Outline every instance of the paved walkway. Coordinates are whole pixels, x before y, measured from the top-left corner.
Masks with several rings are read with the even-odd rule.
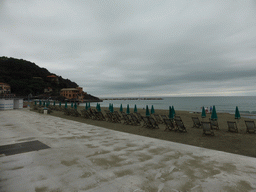
[[[8,156],[1,155],[0,160],[0,191],[8,191],[12,192],[19,191],[65,191],[69,192],[74,191],[103,192],[147,192],[196,191],[256,191],[256,159],[248,157],[191,146],[134,135],[110,130],[103,128],[28,111],[26,110],[11,110],[7,111],[0,111],[0,146],[4,145],[38,140],[51,148]]]

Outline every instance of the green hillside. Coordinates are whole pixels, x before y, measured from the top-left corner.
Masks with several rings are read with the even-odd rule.
[[[5,57],[0,57],[0,82],[8,83],[11,87],[11,92],[17,94],[15,95],[20,95],[24,96],[30,94],[35,95],[39,95],[44,93],[44,89],[50,87],[53,91],[50,95],[59,95],[60,89],[65,88],[74,88],[79,86],[76,83],[71,81],[68,79],[64,79],[60,76],[50,73],[46,68],[41,68],[34,63],[25,60]],[[57,76],[58,81],[52,81],[52,79],[48,77],[49,75],[53,75]]]

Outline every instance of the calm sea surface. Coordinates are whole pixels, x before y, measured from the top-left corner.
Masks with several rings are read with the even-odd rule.
[[[115,108],[120,108],[120,103],[125,109],[128,103],[130,108],[133,108],[136,103],[137,108],[146,108],[146,104],[151,108],[152,104],[155,109],[163,109],[168,110],[170,106],[174,106],[175,110],[179,110],[197,112],[201,112],[201,106],[211,108],[209,107],[215,105],[217,112],[235,113],[235,111],[237,105],[241,114],[256,114],[256,96],[231,96],[233,97],[226,96],[224,97],[220,96],[218,97],[163,97],[162,96],[163,100],[105,100],[99,104],[102,107],[108,107],[111,102]],[[96,106],[96,103],[91,103],[91,106]],[[79,105],[86,105],[84,103]]]

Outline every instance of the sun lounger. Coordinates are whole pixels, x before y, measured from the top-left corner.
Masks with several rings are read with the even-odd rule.
[[[130,118],[129,118],[127,114],[122,114],[124,119],[124,124],[131,125],[133,125],[133,123]]]
[[[82,111],[81,109],[81,116],[87,119],[91,118],[90,115],[87,110],[83,109]]]
[[[121,119],[116,113],[112,113],[112,122],[117,123],[121,123]]]
[[[203,130],[203,134],[206,135],[214,135],[214,132],[213,131],[211,122],[201,122]]]
[[[216,120],[212,120],[214,119],[209,118],[210,124],[211,122],[212,129],[220,130],[219,129],[218,121]]]
[[[228,131],[230,132],[234,132],[238,133],[238,130],[236,122],[231,121],[227,121],[228,127]]]
[[[135,113],[137,116],[139,121],[142,121],[143,119],[143,118],[140,113]]]
[[[161,115],[161,117],[163,120],[164,122],[164,119],[168,119],[166,115]]]
[[[153,126],[151,122],[150,122],[148,117],[143,117],[143,122],[145,123],[141,126],[144,127],[149,128],[153,128]]]
[[[198,117],[192,117],[193,125],[193,127],[200,128],[201,127],[201,123]]]
[[[181,117],[180,116],[176,116],[175,115],[174,120],[181,120]]]
[[[153,128],[158,129],[159,129],[159,127],[157,123],[154,118],[150,116],[151,117],[148,117],[151,124],[152,124]]]
[[[153,115],[155,119],[158,124],[163,124],[164,123],[159,114],[153,114]]]
[[[166,126],[166,129],[163,131],[168,131],[175,130],[175,126],[173,120],[169,119],[164,119],[164,122]]]
[[[187,132],[186,128],[182,120],[181,119],[179,120],[180,119],[175,119],[175,123],[177,128],[175,131],[183,132]]]
[[[255,133],[256,130],[255,123],[254,121],[249,121],[245,120],[245,123],[247,128],[246,132],[249,133]]]
[[[135,126],[136,125],[140,125],[140,120],[136,117],[138,116],[136,116],[132,113],[131,112],[130,116]]]

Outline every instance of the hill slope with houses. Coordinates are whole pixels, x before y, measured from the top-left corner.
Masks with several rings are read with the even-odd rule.
[[[35,96],[39,98],[46,97],[53,97],[51,98],[57,97],[62,100],[66,98],[70,100],[72,99],[74,100],[79,98],[81,102],[83,99],[88,100],[100,100],[96,97],[81,91],[81,88],[78,89],[78,85],[74,82],[68,79],[65,79],[55,74],[51,73],[46,69],[38,66],[34,63],[22,59],[18,59],[5,57],[0,57],[0,83],[4,83],[10,85],[12,94],[16,94],[18,96],[26,96],[30,94],[34,97]],[[68,94],[63,93],[62,89],[73,89],[73,91]]]

